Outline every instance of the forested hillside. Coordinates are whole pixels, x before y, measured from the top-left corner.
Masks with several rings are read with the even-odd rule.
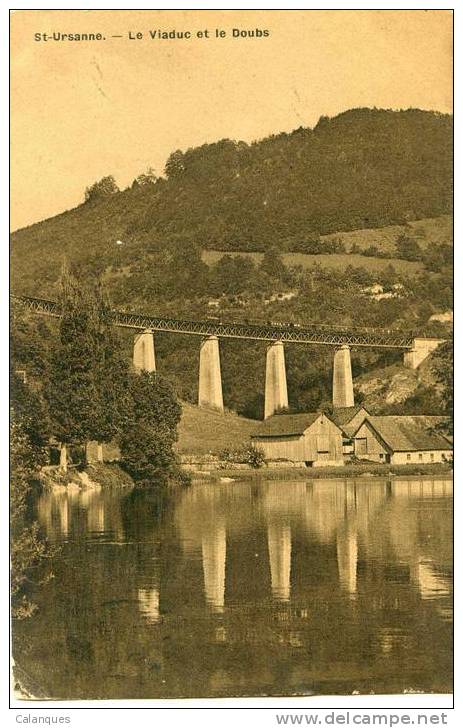
[[[120,192],[110,176],[84,190],[81,206],[12,234],[12,290],[53,298],[64,253],[79,277],[101,276],[115,307],[183,317],[233,319],[410,329],[424,333],[448,336],[448,312],[452,307],[452,117],[430,112],[356,109],[331,119],[321,118],[316,127],[273,136],[251,144],[226,140],[170,155],[162,178],[149,171],[140,175],[129,188]],[[223,341],[221,345],[225,405],[249,417],[262,416],[265,346],[255,342]],[[330,400],[332,353],[330,347],[286,347],[290,406],[300,410],[313,409]],[[182,398],[195,403],[197,395],[198,339],[162,334],[156,336],[156,361]],[[366,350],[353,353],[354,374],[359,375],[400,362],[400,353]],[[429,400],[434,410],[440,403]]]
[[[86,202],[75,209],[17,232],[12,235],[13,284],[35,287],[55,281],[62,253],[98,272],[115,262],[131,262],[150,251],[160,250],[179,242],[182,246],[237,251],[264,251],[274,245],[278,250],[310,253],[330,252],[329,240],[319,241],[319,236],[350,230],[379,227],[443,215],[451,211],[452,179],[452,116],[417,110],[399,111],[355,109],[330,119],[322,117],[314,129],[300,128],[291,133],[282,133],[251,144],[226,140],[181,152],[174,151],[167,161],[163,178],[142,173],[130,188],[120,192],[115,184],[96,184],[86,192]]]

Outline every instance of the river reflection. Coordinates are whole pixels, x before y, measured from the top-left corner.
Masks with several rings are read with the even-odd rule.
[[[452,483],[446,480],[372,480],[344,481],[200,483],[165,497],[134,491],[86,491],[45,493],[37,501],[37,518],[50,540],[63,544],[54,564],[55,579],[36,595],[41,611],[17,628],[17,660],[47,696],[59,698],[112,698],[217,695],[280,695],[326,693],[429,691],[451,692]]]

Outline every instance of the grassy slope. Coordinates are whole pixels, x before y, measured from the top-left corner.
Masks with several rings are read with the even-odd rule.
[[[398,258],[382,258],[365,256],[358,254],[334,254],[326,255],[322,254],[312,255],[300,253],[286,253],[281,256],[287,267],[301,266],[303,268],[309,268],[315,264],[328,268],[344,269],[349,265],[356,267],[362,267],[369,271],[380,271],[392,264],[398,272],[408,275],[414,275],[423,268],[422,263],[406,261]],[[258,264],[264,253],[254,253],[211,251],[203,251],[203,260],[209,265],[214,265],[224,254],[250,257]]]
[[[361,251],[373,245],[381,251],[388,253],[391,257],[385,258],[372,257],[355,254],[309,255],[298,253],[285,253],[282,257],[287,266],[301,265],[304,269],[316,264],[331,268],[345,268],[347,264],[356,267],[363,267],[370,271],[380,271],[391,263],[397,271],[404,274],[413,275],[423,269],[422,263],[407,261],[394,257],[395,245],[398,236],[403,233],[416,239],[419,245],[424,249],[433,244],[440,243],[452,244],[453,238],[453,226],[452,217],[448,215],[438,217],[413,221],[406,225],[396,225],[373,229],[364,229],[347,232],[341,232],[320,237],[323,240],[339,239],[344,243],[348,252],[355,243]],[[209,265],[214,265],[224,254],[235,255],[241,255],[251,257],[257,264],[261,259],[264,253],[251,253],[211,250],[204,250],[202,259]]]
[[[372,245],[376,245],[381,250],[393,255],[397,238],[402,233],[415,238],[420,245],[425,248],[430,244],[441,243],[453,243],[453,223],[451,215],[444,215],[439,217],[413,221],[405,225],[395,225],[373,229],[354,230],[349,232],[343,232],[322,236],[322,240],[341,239],[349,250],[354,243],[362,250]]]
[[[258,425],[256,421],[247,419],[230,412],[221,413],[211,410],[201,409],[183,401],[182,405],[183,409],[181,421],[178,429],[179,435],[177,450],[180,454],[198,454],[217,453],[226,448],[233,448],[249,442],[250,434],[255,431]]]

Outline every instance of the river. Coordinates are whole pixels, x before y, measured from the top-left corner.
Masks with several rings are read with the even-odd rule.
[[[35,616],[15,626],[16,660],[38,695],[61,699],[287,695],[426,692],[452,692],[452,483],[448,480],[371,480],[272,481],[223,483],[198,483],[162,497],[151,492],[116,490],[43,493],[36,502],[36,517],[50,540],[62,547],[53,559],[53,579],[33,595],[39,608]]]

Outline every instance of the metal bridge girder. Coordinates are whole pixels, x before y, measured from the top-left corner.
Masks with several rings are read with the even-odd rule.
[[[413,345],[413,336],[408,332],[387,333],[376,331],[369,332],[361,331],[341,331],[334,329],[323,329],[317,325],[300,327],[301,326],[268,325],[179,320],[168,317],[155,317],[150,315],[113,311],[112,320],[115,326],[137,330],[150,330],[201,336],[216,336],[222,338],[246,339],[268,341],[279,341],[291,343],[314,344],[335,346],[346,345],[358,347],[374,347],[411,349]],[[25,296],[12,295],[12,299],[25,305],[31,310],[39,314],[57,317],[61,315],[59,304],[55,301]]]

